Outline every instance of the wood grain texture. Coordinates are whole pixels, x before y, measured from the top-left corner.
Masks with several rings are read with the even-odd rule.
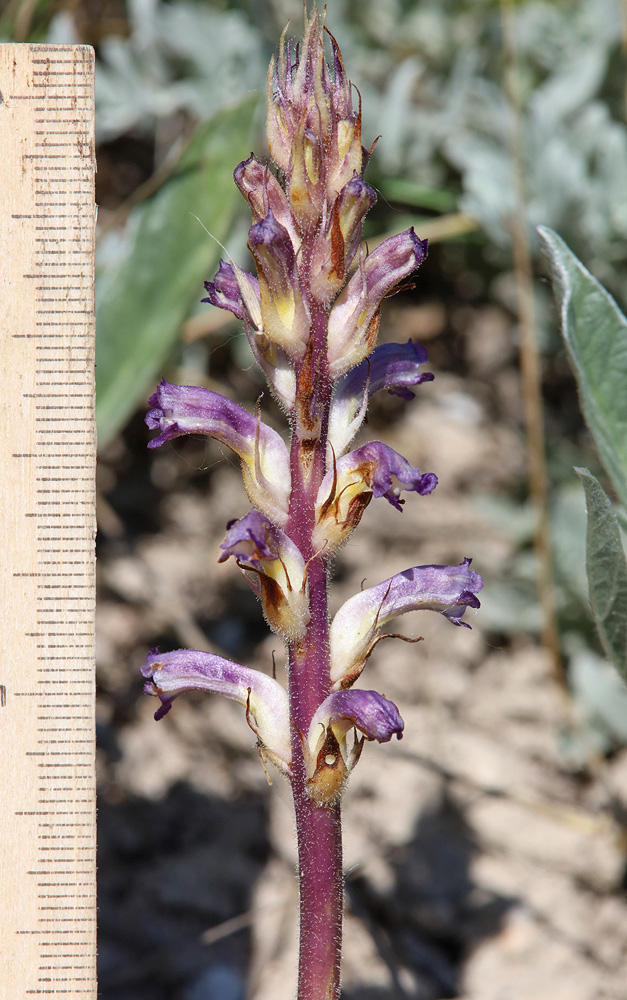
[[[0,339],[0,467],[2,471],[0,506],[0,804],[0,997],[15,1000],[31,997],[96,998],[94,635],[95,440],[94,417],[94,141],[93,50],[86,46],[0,45]]]

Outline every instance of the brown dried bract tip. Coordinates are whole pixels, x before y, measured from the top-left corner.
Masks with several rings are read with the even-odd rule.
[[[315,770],[312,776],[307,781],[307,791],[311,800],[319,807],[330,808],[338,801],[342,793],[348,774],[348,769],[340,750],[339,744],[331,728],[328,726],[323,744],[317,755]]]

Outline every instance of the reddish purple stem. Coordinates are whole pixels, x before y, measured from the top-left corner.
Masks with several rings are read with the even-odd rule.
[[[339,802],[331,807],[318,807],[308,795],[302,742],[317,708],[330,692],[328,590],[328,559],[313,550],[312,536],[315,520],[315,499],[325,473],[325,455],[332,384],[329,376],[326,345],[327,335],[327,310],[314,308],[312,327],[312,355],[310,363],[306,360],[297,372],[298,383],[303,387],[308,381],[309,399],[297,401],[297,417],[294,423],[291,448],[292,491],[287,531],[309,561],[307,573],[311,620],[304,639],[289,644],[289,696],[292,731],[292,787],[295,807],[299,865],[300,909],[300,942],[298,1000],[336,1000],[340,994],[340,973],[343,899],[341,814]],[[320,420],[321,430],[314,449],[308,475],[302,422]],[[303,368],[310,364],[311,379],[303,378]]]

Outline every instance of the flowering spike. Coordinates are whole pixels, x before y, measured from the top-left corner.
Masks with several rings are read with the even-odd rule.
[[[298,1000],[338,1000],[342,902],[340,798],[366,741],[386,742],[403,734],[403,723],[396,705],[375,691],[350,690],[390,618],[416,608],[437,610],[458,626],[467,607],[477,607],[482,581],[465,560],[460,566],[416,566],[348,599],[329,624],[327,592],[334,553],[356,527],[372,498],[384,498],[400,512],[403,491],[429,495],[438,483],[434,473],[424,473],[383,442],[369,441],[346,453],[365,418],[370,396],[384,390],[410,401],[416,386],[434,377],[423,369],[428,353],[415,343],[376,345],[382,300],[400,288],[426,257],[427,244],[411,229],[383,241],[370,252],[362,242],[362,222],[377,198],[363,175],[375,145],[362,147],[361,97],[356,101],[334,36],[325,37],[324,16],[316,8],[305,19],[304,38],[297,44],[284,31],[267,77],[267,139],[277,172],[251,154],[234,169],[234,181],[252,212],[247,242],[255,262],[256,276],[222,260],[214,280],[206,282],[207,301],[230,312],[242,322],[253,354],[289,419],[290,449],[269,425],[215,391],[162,383],[152,399],[146,423],[158,432],[150,448],[183,434],[200,433],[212,436],[240,456],[245,487],[254,510],[228,525],[218,562],[233,558],[260,601],[268,623],[287,647],[287,688],[263,674],[211,654],[190,650],[150,654],[143,668],[147,692],[162,699],[157,717],[166,713],[177,694],[192,689],[220,692],[244,705],[262,756],[274,761],[291,783],[296,814],[301,912]]]
[[[361,112],[353,110],[350,84],[346,78],[338,46],[334,38],[330,35],[334,57],[334,70],[332,76],[325,62],[322,27],[323,19],[315,9],[306,24],[304,37],[294,54],[284,32],[279,49],[279,62],[271,62],[267,87],[268,98],[267,137],[272,158],[286,178],[286,188],[292,210],[301,232],[311,231],[319,222],[326,208],[355,173],[361,175],[363,164],[361,140]]]

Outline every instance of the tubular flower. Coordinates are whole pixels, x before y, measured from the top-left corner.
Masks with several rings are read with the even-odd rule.
[[[317,243],[312,253],[310,271],[310,286],[312,297],[328,306],[344,284],[348,270],[360,245],[363,218],[376,201],[376,193],[356,173],[352,180],[343,188],[334,202],[324,230],[324,238]]]
[[[420,372],[420,368],[426,363],[428,356],[426,349],[410,340],[405,344],[386,344],[375,348],[371,355],[337,382],[330,410],[328,440],[337,458],[342,454],[359,429],[365,417],[369,400],[375,393],[385,389],[391,394],[410,401],[415,395],[410,389],[426,381],[432,381],[434,377],[431,372]]]
[[[414,567],[361,592],[348,600],[339,610],[332,621],[330,632],[331,678],[335,687],[349,687],[360,674],[366,661],[379,638],[381,628],[398,615],[415,610],[433,610],[442,614],[455,625],[470,626],[461,620],[467,607],[478,608],[480,604],[475,594],[484,587],[481,577],[469,568],[471,560],[467,558],[458,566],[427,565]]]
[[[236,168],[233,175],[235,183],[248,202],[251,209],[253,224],[260,222],[271,213],[277,222],[287,230],[295,252],[299,249],[301,240],[298,229],[294,221],[286,194],[269,167],[261,163],[252,154],[249,159],[242,162]]]
[[[366,444],[339,459],[327,473],[319,489],[316,505],[317,521],[314,539],[319,546],[326,541],[331,553],[350,535],[361,519],[363,512],[371,499],[383,497],[400,512],[405,501],[399,496],[403,490],[416,492],[421,495],[427,495],[432,492],[437,484],[437,477],[432,473],[421,474],[419,469],[413,467],[399,454],[383,443],[374,441]]]
[[[159,435],[148,443],[150,448],[156,448],[172,438],[188,434],[204,434],[214,438],[231,448],[241,459],[244,482],[249,498],[277,524],[283,523],[287,518],[290,490],[290,473],[288,452],[282,438],[268,426],[222,395],[200,387],[172,385],[162,380],[157,391],[150,399],[151,408],[145,418],[149,429],[159,429]]]
[[[244,323],[245,332],[256,361],[260,364],[267,378],[271,390],[288,411],[293,408],[295,393],[295,374],[285,351],[269,340],[263,331],[259,279],[251,274],[221,259],[219,269],[213,280],[204,282],[208,296],[200,300],[231,312]]]
[[[260,598],[266,619],[273,630],[287,637],[302,635],[310,619],[306,592],[305,563],[301,552],[292,540],[282,531],[274,526],[259,511],[253,510],[244,517],[229,524],[225,538],[221,545],[222,552],[219,558],[220,563],[233,556],[244,573],[254,593]]]
[[[395,735],[400,740],[403,734],[404,724],[396,705],[376,691],[354,690],[333,692],[318,708],[312,719],[305,754],[308,776],[308,790],[310,795],[319,805],[330,806],[340,797],[350,772],[359,759],[364,740],[387,742]],[[355,735],[353,746],[349,749],[347,745],[347,735],[352,731]],[[362,734],[361,740],[357,736],[357,731]]]
[[[293,361],[300,360],[305,352],[310,324],[310,315],[305,300],[300,294],[300,284],[295,250],[288,231],[275,217],[270,209],[266,216],[250,228],[248,245],[257,265],[259,280],[262,324],[267,339],[282,348]]]
[[[251,669],[210,653],[184,649],[162,654],[152,649],[140,671],[146,680],[144,692],[159,697],[161,704],[154,716],[157,721],[168,713],[175,698],[185,692],[195,690],[220,694],[246,707],[247,722],[257,737],[260,750],[284,773],[289,773],[291,758],[288,703],[286,691],[278,682],[257,670]]]
[[[427,253],[427,242],[419,240],[411,227],[407,232],[389,238],[361,260],[355,273],[334,303],[330,313],[328,334],[330,371],[334,378],[338,378],[369,355],[375,346],[379,323],[379,311],[382,300],[392,292],[398,284],[421,264]]]
[[[146,691],[162,700],[156,716],[164,717],[176,696],[191,689],[220,693],[243,704],[263,759],[274,763],[293,785],[300,846],[313,843],[305,824],[322,812],[338,824],[337,803],[366,740],[384,743],[403,735],[403,722],[396,705],[377,692],[352,689],[385,625],[394,617],[414,609],[434,609],[459,626],[467,607],[476,608],[482,581],[466,559],[458,566],[415,566],[350,598],[329,623],[327,593],[334,553],[352,533],[372,499],[383,498],[400,512],[408,492],[427,498],[438,481],[381,441],[365,441],[348,450],[365,420],[370,397],[383,390],[410,401],[417,387],[434,379],[424,368],[428,351],[413,342],[375,346],[382,300],[405,285],[427,256],[427,244],[411,228],[378,244],[370,253],[362,241],[363,220],[377,197],[363,176],[370,155],[361,145],[361,105],[353,106],[353,94],[335,38],[328,34],[326,62],[324,17],[316,9],[305,20],[304,39],[297,45],[284,33],[267,81],[267,139],[276,170],[252,155],[234,169],[234,181],[251,210],[248,245],[255,263],[255,275],[223,259],[213,280],[205,282],[207,303],[230,312],[242,323],[253,354],[289,419],[289,445],[267,423],[217,392],[162,382],[151,399],[146,422],[157,434],[149,444],[152,449],[186,433],[209,435],[238,455],[252,511],[227,525],[218,562],[233,558],[259,600],[269,626],[281,637],[287,651],[287,686],[264,674],[215,655],[192,650],[150,654],[142,669]],[[302,996],[338,996],[321,984]]]

